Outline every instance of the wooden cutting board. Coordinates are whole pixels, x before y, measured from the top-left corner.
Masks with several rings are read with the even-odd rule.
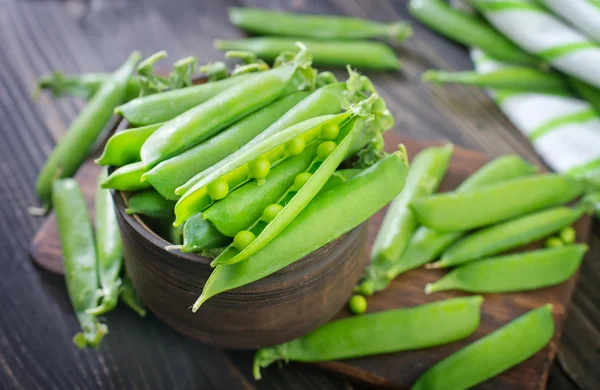
[[[500,294],[486,294],[482,308],[482,322],[476,333],[465,340],[448,345],[424,350],[396,353],[344,361],[321,363],[317,365],[336,374],[370,384],[403,388],[408,388],[426,370],[438,361],[464,346],[504,325],[521,314],[547,303],[553,304],[556,327],[554,337],[548,346],[527,361],[488,381],[478,387],[482,389],[543,389],[555,355],[570,301],[577,279],[577,274],[567,282],[557,286],[526,293]],[[443,299],[467,295],[459,292],[443,292],[427,295],[423,292],[425,285],[440,278],[445,271],[420,268],[401,275],[384,291],[368,298],[369,312],[412,306]],[[36,263],[47,270],[63,273],[60,245],[54,215],[50,214],[32,242],[31,255]],[[454,189],[467,177],[488,161],[489,157],[478,152],[457,147],[455,151],[445,178],[439,191],[448,191]],[[89,160],[79,171],[76,176],[88,201],[88,206],[92,216],[94,187],[99,168]],[[425,147],[444,144],[443,142],[417,141],[390,131],[386,135],[386,149],[391,153],[399,143],[404,143],[412,157]],[[590,216],[584,216],[574,225],[579,243],[587,241],[591,220]],[[373,242],[385,212],[383,209],[370,220],[369,243]],[[343,309],[335,318],[342,318],[350,314]],[[526,247],[530,249],[542,246],[542,242]],[[274,365],[266,370],[264,374],[279,368]]]

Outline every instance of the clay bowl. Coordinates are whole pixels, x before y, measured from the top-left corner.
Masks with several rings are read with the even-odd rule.
[[[261,280],[218,295],[210,299],[194,314],[190,308],[199,295],[212,270],[209,259],[198,255],[164,250],[169,243],[151,230],[144,221],[137,216],[126,214],[127,194],[113,190],[114,202],[123,242],[125,263],[127,272],[145,305],[161,320],[184,335],[214,346],[235,349],[249,349],[278,344],[301,336],[315,329],[329,320],[342,309],[363,272],[367,262],[367,222],[361,225],[334,241],[283,269]],[[117,128],[122,129],[128,127],[124,120]]]

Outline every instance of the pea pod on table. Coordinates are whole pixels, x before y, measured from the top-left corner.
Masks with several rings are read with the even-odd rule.
[[[146,139],[158,129],[163,124],[161,123],[141,127],[123,130],[118,132],[109,138],[106,144],[102,154],[95,162],[100,165],[123,166],[132,163],[141,161],[140,152],[142,146]]]
[[[258,252],[245,261],[216,267],[204,287],[201,295],[191,308],[195,312],[208,299],[220,293],[248,284],[265,277],[289,265],[346,233],[361,224],[383,207],[402,190],[408,170],[407,156],[399,152],[395,152],[352,178],[329,191],[318,194],[283,231]],[[352,214],[346,211],[353,210]]]
[[[159,163],[200,143],[210,138],[243,117],[269,104],[279,98],[296,91],[313,87],[315,74],[309,66],[310,62],[310,56],[301,44],[301,50],[291,64],[286,64],[274,69],[259,73],[253,77],[225,90],[203,103],[189,110],[167,122],[147,139],[141,150],[141,158],[146,168],[151,168]]]
[[[212,166],[241,148],[279,119],[310,96],[308,92],[297,92],[279,99],[265,107],[245,117],[222,132],[200,144],[180,154],[163,161],[142,176],[142,180],[149,182],[161,195],[170,200],[176,200],[180,197],[175,194],[175,190],[199,173]],[[341,108],[339,102],[337,107],[331,111],[335,113],[339,112]],[[327,111],[327,105],[322,110]]]
[[[229,9],[229,19],[232,24],[252,33],[266,35],[276,36],[307,37],[326,40],[343,39],[387,38],[397,41],[402,41],[412,35],[412,30],[409,24],[403,22],[389,23],[383,23],[365,20],[359,18],[336,16],[296,14],[272,11],[256,8],[239,8],[235,7]]]
[[[281,208],[272,217],[259,219],[246,230],[237,233],[232,245],[210,264],[215,265],[232,264],[246,259],[261,249],[287,226],[306,206],[321,189],[344,159],[357,134],[364,130],[364,119],[357,117],[350,120],[340,128],[338,137],[333,141],[324,141],[317,146],[316,157],[308,171],[300,174],[295,177],[293,186],[282,197],[277,203]],[[236,236],[246,232],[252,233],[252,237],[249,241],[242,244],[236,243]]]
[[[417,220],[409,206],[412,200],[432,193],[437,189],[445,174],[453,151],[452,144],[441,147],[433,147],[425,149],[416,156],[412,162],[406,184],[402,192],[390,204],[375,240],[371,252],[371,263],[367,269],[365,277],[357,289],[366,293],[381,289],[380,285],[387,285],[388,281],[386,272],[393,263],[399,261],[412,235],[417,227]]]
[[[260,368],[265,367],[278,360],[308,362],[315,362],[354,358],[373,355],[432,347],[450,343],[468,337],[478,328],[480,321],[480,307],[484,298],[479,296],[449,299],[404,309],[389,310],[375,313],[356,316],[330,322],[305,336],[279,345],[258,350],[254,358],[253,371],[255,379],[261,379]]]
[[[488,225],[549,207],[565,203],[572,200],[583,193],[584,185],[574,179],[556,174],[544,174],[530,177],[520,178],[463,193],[453,192],[433,195],[416,199],[411,204],[421,224],[433,229],[444,232],[464,231]]]
[[[190,109],[205,102],[221,92],[239,83],[243,82],[256,76],[255,74],[245,74],[234,77],[227,78],[218,81],[210,82],[179,89],[171,90],[159,93],[136,98],[116,108],[115,113],[124,117],[128,122],[137,126],[145,126],[164,122],[172,119]]]
[[[442,268],[460,265],[525,245],[558,232],[563,228],[570,225],[579,219],[586,211],[586,207],[569,208],[565,207],[557,207],[516,218],[472,233],[455,243],[445,251],[438,262],[432,264],[432,268]]]
[[[471,388],[501,373],[533,356],[549,343],[554,333],[554,321],[552,315],[552,305],[548,304],[523,315],[513,321],[449,356],[436,364],[422,375],[410,389],[415,390],[438,390]]]
[[[100,285],[101,304],[98,307],[85,311],[90,314],[99,315],[111,310],[117,305],[122,282],[120,278],[120,274],[123,267],[123,248],[115,212],[113,200],[109,190],[101,188],[101,184],[107,176],[107,170],[103,168],[97,180],[97,187],[95,197],[95,226],[96,238],[97,266]]]
[[[361,288],[361,293],[368,295],[386,288],[389,282],[402,273],[423,265],[433,260],[454,242],[462,236],[463,232],[443,233],[420,225],[411,238],[400,260],[394,263],[386,272],[387,282],[382,279],[377,285],[373,284],[371,288]],[[523,176],[531,175],[536,172],[536,168],[517,156],[511,155],[506,155],[491,161],[461,183],[455,192],[463,192]]]
[[[72,176],[87,157],[93,145],[107,122],[113,114],[114,107],[122,102],[126,92],[127,82],[136,65],[140,58],[140,53],[134,52],[122,66],[111,75],[110,79],[105,82],[99,90],[71,124],[67,132],[50,155],[41,170],[36,181],[36,192],[44,207],[49,207],[53,182],[57,179]]]
[[[580,265],[587,248],[583,243],[555,248],[550,248],[487,258],[458,267],[437,281],[426,286],[425,293],[430,293],[448,290],[458,290],[479,293],[498,293],[527,291],[562,283],[574,275]]]
[[[90,347],[97,347],[104,336],[109,331],[106,325],[100,323],[95,316],[85,312],[96,307],[98,299],[97,295],[98,281],[97,257],[91,222],[89,217],[86,203],[80,188],[75,179],[61,179],[55,181],[53,185],[52,197],[63,254],[63,262],[65,270],[65,279],[70,300],[81,327],[82,331],[74,336],[73,341],[79,348]]]

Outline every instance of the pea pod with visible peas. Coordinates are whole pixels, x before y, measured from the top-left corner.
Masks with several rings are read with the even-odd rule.
[[[145,126],[164,122],[172,119],[190,109],[205,102],[221,92],[237,84],[253,78],[256,74],[246,74],[238,76],[179,89],[165,91],[158,94],[154,94],[136,98],[115,108],[115,113],[124,117],[128,122],[137,126]]]
[[[175,202],[166,199],[153,189],[150,189],[145,191],[139,192],[131,196],[128,200],[128,206],[125,210],[127,214],[139,214],[154,218],[172,218]]]
[[[100,165],[110,165],[118,167],[141,161],[140,152],[141,148],[146,139],[158,129],[163,124],[160,123],[141,127],[123,130],[118,132],[109,138],[104,149],[102,155],[94,161]]]
[[[134,52],[122,66],[111,75],[110,79],[105,82],[99,90],[71,124],[66,134],[60,141],[49,157],[39,174],[36,183],[36,192],[44,207],[48,209],[51,198],[52,184],[57,179],[72,176],[86,158],[93,145],[107,122],[111,118],[114,107],[122,102],[126,92],[127,81],[140,58],[140,53]]]
[[[318,194],[283,231],[258,252],[245,261],[216,267],[204,287],[201,295],[191,308],[195,312],[208,299],[220,293],[248,284],[265,277],[289,265],[346,233],[361,224],[383,207],[402,190],[408,170],[407,156],[399,152],[395,152],[347,181],[328,191]],[[350,213],[345,211],[354,210]]]
[[[554,333],[554,321],[552,315],[552,305],[548,304],[537,309],[528,312],[502,327],[440,361],[422,375],[411,388],[411,390],[438,390],[471,388],[495,376],[524,361],[534,355],[550,342]]]
[[[232,24],[247,31],[258,34],[276,36],[307,37],[326,40],[339,39],[387,38],[397,41],[403,41],[412,34],[412,29],[407,23],[399,22],[388,24],[349,17],[317,15],[305,15],[271,11],[255,8],[239,8],[235,7],[229,9],[229,19]]]
[[[86,310],[87,314],[99,315],[111,310],[117,305],[122,282],[120,278],[121,270],[123,266],[123,248],[118,225],[114,208],[114,204],[109,190],[101,188],[100,184],[103,182],[107,175],[105,167],[99,174],[95,198],[95,226],[96,238],[97,266],[100,285],[101,289],[99,291],[102,299],[101,303],[98,307]]]
[[[357,134],[364,130],[364,119],[357,117],[352,119],[341,127],[336,142],[330,141],[321,142],[317,149],[317,155],[308,171],[300,174],[295,177],[293,186],[282,197],[277,203],[281,208],[273,217],[266,220],[259,219],[246,230],[237,233],[236,237],[243,232],[251,232],[252,238],[241,245],[237,244],[234,236],[234,243],[210,264],[215,265],[232,264],[246,259],[261,249],[286,227],[306,206],[322,188],[339,165],[344,159]]]
[[[167,159],[205,141],[245,116],[269,104],[278,98],[300,90],[311,88],[314,84],[315,72],[310,66],[310,55],[300,43],[301,50],[291,63],[271,70],[259,73],[253,77],[225,90],[203,103],[189,110],[167,122],[147,139],[141,150],[141,159],[146,167],[150,168]]]
[[[387,283],[382,279],[378,284],[364,285],[359,286],[360,293],[368,295],[386,288],[389,282],[402,273],[423,265],[433,260],[461,236],[463,232],[444,233],[420,226],[411,238],[400,260],[391,265],[386,273]],[[530,175],[536,173],[536,168],[517,156],[507,155],[498,158],[487,164],[462,182],[456,191],[463,192],[523,176]]]
[[[432,264],[430,268],[443,268],[455,266],[473,261],[492,255],[523,246],[530,243],[558,232],[566,226],[570,225],[581,217],[586,211],[585,207],[570,208],[566,207],[557,207],[516,218],[472,233],[457,242],[445,251],[438,262]]]
[[[475,332],[480,322],[480,307],[483,301],[481,296],[449,299],[404,309],[397,309],[351,317],[331,322],[300,338],[279,345],[258,350],[254,358],[253,371],[255,379],[261,379],[260,369],[280,360],[288,361],[315,362],[354,358],[387,353],[427,348],[446,344],[466,338]]]
[[[430,293],[448,290],[458,290],[479,293],[498,293],[526,291],[559,284],[569,279],[577,270],[587,249],[587,245],[581,244],[550,248],[488,258],[467,264],[455,269],[437,281],[426,286],[425,293]]]
[[[308,92],[297,92],[280,99],[240,120],[227,129],[206,141],[176,156],[169,158],[142,175],[142,180],[149,182],[161,195],[170,200],[176,200],[180,197],[175,194],[175,190],[199,173],[212,166],[238,150],[280,118],[287,112],[307,98]],[[339,112],[340,108],[338,102],[338,108],[332,111]],[[327,107],[322,108],[326,111]]]
[[[97,347],[104,336],[109,331],[106,325],[100,323],[95,316],[85,312],[96,307],[98,299],[97,294],[98,282],[97,257],[91,222],[89,217],[86,203],[78,183],[73,179],[61,179],[55,181],[53,185],[52,197],[63,254],[63,260],[65,271],[65,279],[70,300],[83,332],[74,335],[73,341],[79,348],[90,347]]]
[[[545,174],[529,177],[520,178],[463,193],[457,193],[453,192],[433,195],[416,199],[410,204],[422,225],[443,232],[463,231],[495,223],[538,210],[565,203],[582,194],[584,190],[584,185],[574,179],[556,174]]]

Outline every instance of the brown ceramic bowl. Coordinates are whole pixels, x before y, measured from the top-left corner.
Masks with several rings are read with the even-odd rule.
[[[261,280],[218,295],[210,299],[194,314],[190,308],[199,295],[212,270],[209,264],[211,260],[198,255],[164,250],[169,243],[155,233],[138,216],[126,214],[127,195],[118,191],[112,192],[123,242],[126,269],[144,304],[159,318],[173,328],[187,336],[218,347],[237,349],[250,349],[273,345],[299,337],[315,329],[329,320],[342,309],[362,274],[368,260],[367,249],[368,224],[364,223],[341,237],[281,270]],[[128,128],[124,120],[117,129]]]

